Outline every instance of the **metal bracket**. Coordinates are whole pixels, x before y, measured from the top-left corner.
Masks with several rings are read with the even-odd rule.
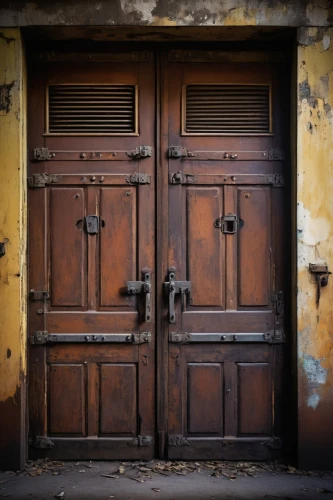
[[[51,155],[48,148],[43,148],[43,147],[41,148],[35,148],[33,151],[33,159],[36,161],[45,161],[50,159],[51,157]]]
[[[136,334],[132,334],[132,343],[135,344],[139,344],[150,343],[151,341],[151,333],[149,332],[141,332],[143,333]]]
[[[264,334],[265,340],[270,344],[277,344],[284,343],[285,341],[285,337],[284,330],[280,329],[282,330],[272,330]]]
[[[57,183],[61,180],[62,176],[57,174],[39,173],[41,174],[33,174],[32,177],[28,177],[28,183],[29,187],[34,188],[43,188],[48,184]]]
[[[43,449],[50,449],[54,446],[54,442],[49,438],[46,436],[36,436],[35,441],[34,439],[33,444],[34,448]]]
[[[170,174],[169,178],[170,182],[170,184],[191,184],[195,183],[195,176],[191,174],[187,174],[181,171],[178,171],[178,172]]]
[[[264,176],[267,184],[271,184],[275,187],[283,187],[284,185],[284,178],[282,174],[265,174]]]
[[[150,146],[143,145],[135,148],[135,150],[130,151],[126,153],[127,155],[128,156],[132,158],[139,159],[149,157],[153,156],[152,155],[152,147]]]
[[[149,174],[143,173],[135,173],[131,175],[126,177],[125,179],[127,183],[132,184],[150,184],[151,180],[151,176]]]
[[[268,157],[269,161],[283,161],[285,158],[284,152],[281,149],[277,148],[271,148],[268,152]]]
[[[99,232],[100,222],[100,217],[96,215],[89,215],[84,218],[85,220],[85,229],[87,233],[87,234],[94,235],[98,233]]]
[[[168,149],[168,157],[171,158],[180,158],[193,157],[195,156],[194,153],[193,153],[186,148],[185,148],[178,146],[170,146]]]
[[[175,294],[181,294],[182,312],[186,311],[186,295],[191,293],[191,281],[175,281],[175,277],[176,269],[172,267],[168,271],[168,281],[164,283],[164,287],[169,296],[169,323],[176,323],[175,306]]]
[[[171,446],[190,446],[190,442],[182,435],[175,434],[173,435],[168,435],[168,445]]]
[[[50,299],[50,295],[48,291],[37,291],[33,289],[32,288],[29,292],[29,296],[30,300],[34,302],[39,301],[43,301],[48,300]]]
[[[154,443],[153,437],[148,435],[144,436],[139,435],[137,438],[134,438],[132,444],[133,446],[146,447],[152,446]]]
[[[309,264],[309,269],[310,273],[314,274],[316,282],[317,287],[316,304],[318,308],[321,294],[321,289],[322,287],[326,287],[328,285],[329,275],[332,274],[328,269],[328,265]]]
[[[143,268],[142,273],[143,281],[127,281],[127,292],[129,295],[140,294],[145,294],[145,317],[144,322],[151,322],[151,273],[149,268]]]

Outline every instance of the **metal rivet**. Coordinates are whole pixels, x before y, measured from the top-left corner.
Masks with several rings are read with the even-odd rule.
[[[92,175],[91,180],[93,183],[96,179],[96,177],[94,176],[93,177]]]
[[[235,181],[236,179],[235,175],[234,177],[233,175],[231,178],[232,181]]]
[[[41,313],[42,315],[44,311],[42,310],[44,309],[37,309],[37,314],[41,315]]]
[[[245,194],[245,198],[249,198],[249,194]]]
[[[131,336],[127,336],[126,339],[126,341],[131,341]]]
[[[98,182],[103,182],[104,180],[104,176],[101,176],[100,181]]]
[[[229,158],[229,154],[227,153],[225,153],[224,156],[225,159],[228,159]]]
[[[101,340],[104,341],[105,339],[104,335],[103,337],[102,335]]]
[[[85,336],[85,340],[88,341],[90,340],[90,337],[89,336]]]
[[[234,335],[233,338],[235,341],[238,339],[237,335]]]
[[[86,158],[86,153],[81,153],[80,156],[82,158]]]
[[[222,334],[221,339],[223,342],[226,338],[226,336],[224,335],[223,336]]]
[[[98,338],[95,334],[93,337],[94,342],[95,341],[99,339]]]

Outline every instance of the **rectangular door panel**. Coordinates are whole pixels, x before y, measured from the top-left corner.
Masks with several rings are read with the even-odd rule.
[[[189,363],[187,368],[188,372],[187,393],[188,403],[187,407],[188,417],[188,422],[187,426],[189,435],[197,434],[216,434],[223,435],[223,365],[216,363]]]
[[[216,229],[214,225],[215,220],[220,216],[222,205],[222,193],[220,188],[212,187],[189,187],[187,190],[187,238],[188,274],[188,278],[191,282],[191,299],[190,303],[191,307],[210,306],[222,307],[223,303],[223,276],[222,267],[223,251],[221,234]]]
[[[138,419],[137,410],[137,368],[135,364],[103,364],[99,367],[100,371],[100,391],[99,395],[100,403],[100,435],[122,435],[137,436],[137,423]]]
[[[69,435],[86,436],[86,370],[84,364],[53,364],[49,364],[49,403],[48,407],[49,413],[49,429],[50,435]]]
[[[239,230],[238,243],[238,256],[239,260],[238,265],[238,285],[239,297],[238,302],[240,307],[261,307],[269,305],[270,297],[270,278],[271,218],[270,208],[271,200],[271,190],[267,187],[257,187],[247,186],[238,188],[238,197],[239,217],[244,223],[243,227]]]
[[[238,396],[239,436],[260,435],[269,435],[271,431],[272,413],[272,403],[271,372],[271,366],[266,363],[240,363],[237,365],[238,371]]]
[[[52,188],[48,190],[50,199],[49,202],[49,224],[48,228],[50,235],[50,276],[51,308],[68,307],[84,307],[86,303],[87,292],[86,287],[86,240],[83,229],[83,222],[86,204],[85,190],[81,188]]]
[[[101,234],[100,243],[100,307],[116,308],[133,307],[133,299],[125,294],[125,288],[127,281],[136,279],[137,259],[137,243],[138,239],[137,228],[137,211],[136,188],[131,186],[125,187],[117,187],[101,188],[100,199]]]

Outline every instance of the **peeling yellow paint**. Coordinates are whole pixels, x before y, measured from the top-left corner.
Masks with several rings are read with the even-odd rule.
[[[299,438],[301,443],[314,442],[321,432],[315,427],[329,419],[329,413],[333,412],[332,390],[333,386],[333,329],[332,314],[333,292],[333,280],[331,276],[328,286],[321,289],[320,307],[316,308],[316,286],[314,276],[310,275],[308,268],[309,263],[326,263],[333,272],[333,205],[332,190],[333,168],[333,116],[331,109],[333,102],[333,28],[321,29],[310,28],[302,30],[301,36],[302,44],[298,48],[298,86],[297,163],[297,206],[298,266],[297,278],[298,292],[297,305],[299,378],[298,382],[299,402]],[[311,422],[306,416],[308,411],[313,412]],[[327,447],[333,444],[327,437]]]
[[[26,158],[25,133],[25,72],[23,51],[19,29],[2,29],[0,40],[0,85],[13,83],[10,93],[11,101],[8,112],[0,116],[0,149],[1,153],[0,174],[0,241],[7,239],[6,250],[6,255],[0,259],[0,295],[1,311],[0,334],[0,402],[13,397],[26,371],[26,291],[25,287],[26,279],[26,172],[25,168]]]

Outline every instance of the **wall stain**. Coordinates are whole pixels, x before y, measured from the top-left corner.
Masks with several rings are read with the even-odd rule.
[[[4,84],[0,85],[0,114],[3,115],[8,114],[10,110],[12,102],[11,92],[12,88],[13,87],[15,82],[13,82],[9,84]]]

